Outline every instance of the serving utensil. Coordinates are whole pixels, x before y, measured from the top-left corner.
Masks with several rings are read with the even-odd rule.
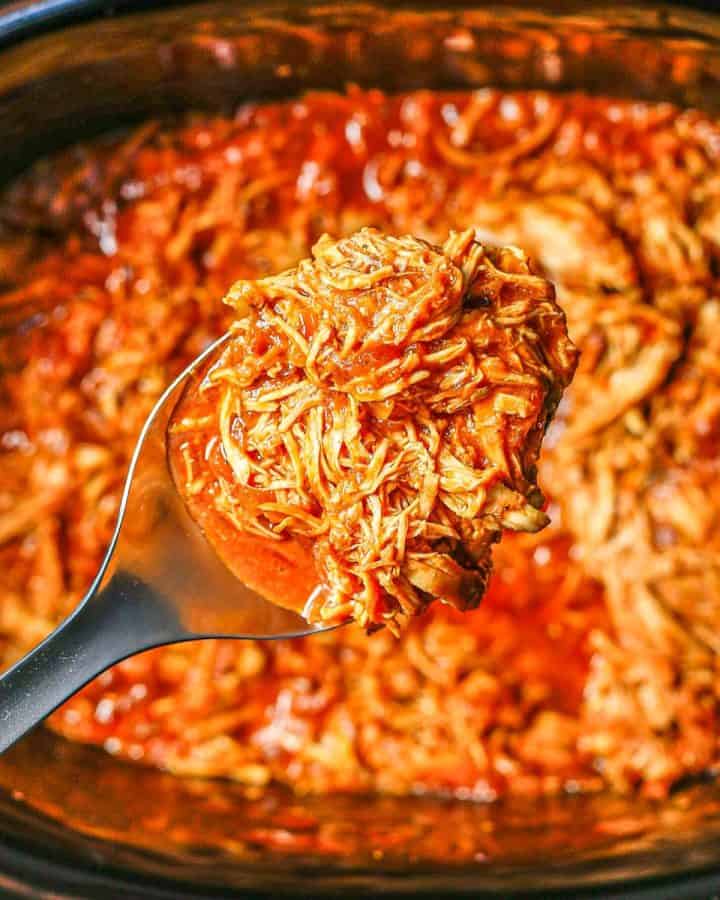
[[[208,357],[224,342],[225,336],[210,346],[185,369],[163,394],[144,425],[131,461],[113,538],[93,585],[72,614],[41,643],[0,678],[0,754],[98,674],[125,658],[139,652],[170,643],[209,638],[281,639],[306,636],[328,628],[307,623],[300,614],[272,603],[243,584],[222,562],[190,515],[172,479],[168,459],[166,435],[169,420],[190,379]]]

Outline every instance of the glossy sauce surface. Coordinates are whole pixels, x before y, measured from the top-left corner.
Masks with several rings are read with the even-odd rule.
[[[174,480],[192,515],[227,567],[246,585],[270,601],[302,613],[310,597],[322,590],[314,563],[311,542],[297,537],[274,541],[235,527],[215,509],[213,501],[218,479],[233,480],[233,473],[220,447],[214,427],[217,411],[211,397],[197,390],[199,384],[216,361],[211,360],[190,384],[174,411],[168,436],[169,462]],[[261,500],[255,491],[245,490],[243,508],[249,512]],[[191,415],[194,420],[208,421],[206,426],[190,431],[182,425]]]

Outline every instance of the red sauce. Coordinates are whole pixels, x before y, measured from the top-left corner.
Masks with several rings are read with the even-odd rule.
[[[311,543],[298,537],[275,541],[254,535],[233,525],[214,508],[213,497],[219,477],[233,482],[234,475],[218,444],[214,425],[217,412],[211,399],[193,388],[211,365],[211,360],[189,386],[173,414],[173,422],[178,423],[189,415],[201,419],[206,417],[213,420],[205,428],[169,433],[169,455],[173,477],[193,516],[225,564],[247,586],[272,602],[302,613],[310,596],[321,588],[313,559]],[[208,481],[201,489],[189,495],[185,489],[188,465],[192,466],[193,474]],[[249,512],[262,498],[250,489],[245,492],[244,509]]]

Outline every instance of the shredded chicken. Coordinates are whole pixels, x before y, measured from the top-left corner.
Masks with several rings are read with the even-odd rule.
[[[720,494],[720,301],[720,122],[706,113],[639,101],[530,91],[412,92],[397,96],[351,88],[345,95],[325,92],[283,102],[244,105],[234,117],[198,117],[171,125],[151,122],[129,135],[79,147],[43,163],[12,184],[0,201],[0,636],[5,662],[18,657],[65,616],[91,581],[109,541],[126,466],[139,429],[163,386],[230,324],[232,310],[216,301],[234,280],[264,278],[304,259],[324,232],[340,238],[368,225],[441,243],[451,231],[475,228],[478,241],[522,246],[555,288],[581,361],[545,438],[538,472],[553,523],[537,534],[509,533],[493,550],[495,570],[482,604],[466,614],[438,602],[410,622],[397,640],[385,628],[370,637],[352,624],[301,643],[219,642],[165,648],[127,661],[91,685],[54,716],[50,725],[67,736],[180,774],[226,776],[255,785],[275,778],[302,792],[378,790],[403,794],[438,790],[476,799],[610,788],[663,797],[677,782],[720,766]],[[204,467],[194,465],[194,488],[202,496]],[[266,541],[282,557],[292,541]]]
[[[548,523],[534,473],[543,433],[575,368],[576,356],[550,282],[531,273],[526,257],[515,248],[488,249],[475,240],[473,229],[451,234],[441,249],[411,237],[392,237],[367,227],[338,242],[324,235],[313,248],[312,258],[279,275],[234,284],[225,300],[236,312],[230,340],[198,389],[204,400],[199,410],[186,400],[179,414],[185,493],[196,498],[198,473],[216,451],[228,468],[202,484],[208,500],[237,527],[269,539],[311,538],[320,585],[305,611],[311,620],[337,624],[352,619],[369,628],[385,625],[396,631],[435,598],[462,610],[476,607],[484,593],[491,569],[491,547],[504,529],[535,532]],[[202,431],[202,440],[192,439],[193,424]]]

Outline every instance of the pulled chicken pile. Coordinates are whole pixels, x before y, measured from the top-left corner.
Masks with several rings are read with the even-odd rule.
[[[452,232],[472,227],[480,242],[523,247],[541,274],[553,282],[581,360],[544,441],[538,475],[552,523],[538,533],[507,533],[493,551],[494,569],[483,603],[468,613],[434,602],[395,638],[387,627],[370,636],[353,624],[299,642],[205,642],[167,647],[127,660],[94,682],[53,716],[50,726],[69,738],[182,775],[225,776],[256,787],[274,779],[301,791],[443,792],[476,799],[611,789],[662,797],[686,778],[717,770],[720,758],[720,123],[713,115],[664,103],[531,91],[315,93],[285,102],[246,104],[229,116],[194,116],[172,123],[148,122],[132,133],[78,146],[38,164],[8,187],[0,200],[0,651],[6,664],[45,636],[74,606],[94,576],[110,538],[127,465],[140,428],[164,386],[232,323],[232,309],[217,301],[234,281],[265,278],[299,263],[326,232],[339,239],[370,225],[389,235],[412,234],[438,245]],[[291,540],[262,542],[289,553]]]
[[[515,248],[487,248],[475,240],[473,229],[451,234],[441,248],[408,236],[394,237],[368,227],[338,242],[325,235],[314,245],[311,258],[278,275],[234,284],[226,299],[236,313],[231,338],[197,389],[204,396],[198,410],[186,400],[174,427],[180,435],[180,487],[197,505],[199,493],[237,528],[275,541],[290,537],[310,538],[321,588],[312,595],[305,613],[312,619],[333,625],[354,619],[367,629],[385,625],[395,632],[435,598],[462,610],[474,608],[483,596],[491,569],[491,548],[503,529],[536,532],[548,522],[536,482],[536,461],[545,429],[573,372],[576,358],[552,284],[531,272],[525,256]]]

